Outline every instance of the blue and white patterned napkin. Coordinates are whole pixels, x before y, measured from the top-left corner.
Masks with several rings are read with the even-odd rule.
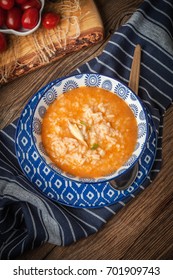
[[[149,109],[156,128],[158,139],[156,157],[154,163],[150,172],[140,187],[134,192],[124,199],[110,206],[96,209],[77,209],[61,205],[50,200],[38,191],[27,179],[20,168],[15,153],[15,135],[17,120],[5,128],[0,133],[0,244],[0,259],[14,259],[26,251],[39,246],[47,242],[61,246],[70,244],[80,239],[96,232],[114,215],[133,198],[150,184],[160,170],[162,157],[161,153],[163,122],[164,115],[167,109],[171,105],[173,98],[173,21],[172,17],[173,11],[173,5],[172,0],[145,0],[139,8],[132,16],[127,23],[120,28],[112,35],[102,54],[83,65],[72,74],[83,73],[85,72],[98,73],[122,80],[126,85],[128,82],[135,45],[140,44],[142,48],[140,81],[139,88],[139,95]]]

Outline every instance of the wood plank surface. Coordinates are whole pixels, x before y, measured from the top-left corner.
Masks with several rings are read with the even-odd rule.
[[[48,260],[57,259],[120,259],[173,259],[173,167],[173,128],[172,124],[173,114],[173,105],[167,112],[164,119],[163,142],[163,165],[161,171],[149,187],[122,209],[98,232],[69,246],[64,247],[60,247],[50,244],[46,244],[32,251],[27,252],[18,259],[44,259]],[[88,49],[83,50],[68,56],[60,60],[26,75],[0,88],[0,126],[1,128],[12,121],[19,116],[23,107],[31,96],[39,89],[50,81],[68,74],[74,70],[80,65],[101,53],[111,34],[116,29],[130,17],[143,0],[97,0],[96,3],[101,15],[105,29],[105,38],[103,42]]]

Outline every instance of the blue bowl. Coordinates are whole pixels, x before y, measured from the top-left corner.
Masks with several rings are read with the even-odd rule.
[[[78,182],[93,183],[104,182],[114,180],[119,177],[128,172],[138,161],[142,154],[146,144],[148,131],[147,116],[146,111],[142,103],[138,97],[126,86],[119,81],[102,75],[96,74],[83,74],[74,76],[66,77],[58,81],[43,94],[40,98],[35,107],[34,113],[32,117],[32,132],[31,136],[33,140],[34,147],[38,154],[43,160],[46,166],[53,168],[59,175],[67,179],[73,180]],[[136,146],[131,156],[127,162],[114,172],[105,176],[100,177],[96,178],[81,178],[65,172],[56,166],[51,160],[45,151],[43,147],[41,133],[42,120],[46,111],[49,106],[57,97],[57,96],[77,87],[82,87],[80,86],[91,87],[97,87],[106,89],[118,96],[125,101],[132,111],[136,120],[138,129]]]

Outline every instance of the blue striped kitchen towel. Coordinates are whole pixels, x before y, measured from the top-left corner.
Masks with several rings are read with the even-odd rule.
[[[113,205],[95,209],[77,209],[61,205],[50,200],[39,192],[27,179],[21,170],[19,166],[15,155],[14,142],[17,120],[5,128],[0,133],[0,230],[0,259],[14,259],[26,251],[39,246],[46,242],[61,246],[70,244],[78,240],[96,232],[115,214],[134,197],[148,186],[158,173],[161,167],[161,161],[162,157],[161,152],[162,139],[163,119],[165,112],[172,102],[173,98],[173,6],[172,0],[145,0],[129,20],[112,35],[108,43],[100,56],[96,57],[79,68],[72,74],[88,72],[99,73],[122,80],[126,85],[128,82],[134,49],[136,44],[140,44],[142,48],[141,67],[139,90],[139,95],[149,109],[154,120],[158,136],[158,143],[155,162],[152,167],[151,171],[137,191],[130,195],[125,199]]]

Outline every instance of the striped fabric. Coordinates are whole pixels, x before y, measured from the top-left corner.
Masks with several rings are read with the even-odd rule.
[[[135,45],[139,43],[142,47],[141,68],[139,91],[139,95],[148,107],[155,123],[158,136],[158,144],[156,158],[151,171],[137,191],[125,199],[111,206],[95,209],[76,209],[54,203],[39,192],[27,179],[22,172],[19,166],[15,155],[14,142],[17,120],[4,129],[0,133],[0,230],[0,259],[14,259],[26,251],[41,245],[46,242],[61,246],[70,244],[80,239],[96,232],[114,215],[132,199],[149,185],[158,173],[161,167],[161,153],[163,122],[164,115],[167,109],[171,105],[173,98],[173,5],[172,0],[145,0],[139,8],[132,16],[128,22],[112,35],[102,54],[88,62],[76,70],[73,74],[86,72],[99,73],[113,77],[121,80],[127,84],[129,78],[131,63]]]

